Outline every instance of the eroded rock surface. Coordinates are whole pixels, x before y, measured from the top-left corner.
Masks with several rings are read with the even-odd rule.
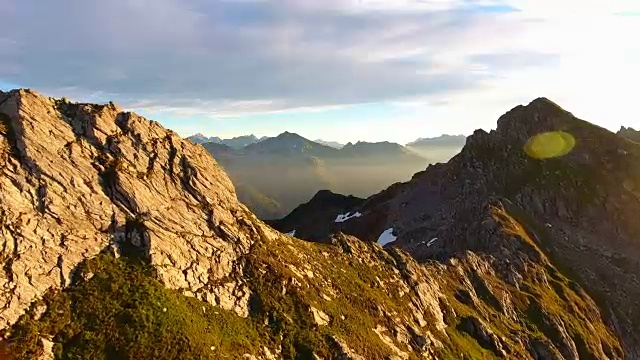
[[[526,283],[544,277],[544,271],[532,273],[527,262],[540,263],[545,255],[568,277],[585,287],[589,295],[598,300],[598,306],[609,327],[623,338],[626,353],[629,358],[640,358],[640,339],[637,332],[640,307],[635,299],[640,298],[640,226],[635,214],[640,213],[640,145],[579,119],[547,99],[540,98],[525,106],[518,106],[498,119],[497,129],[490,132],[479,130],[468,138],[465,149],[446,164],[436,164],[415,175],[411,181],[395,185],[357,205],[342,210],[363,214],[340,224],[325,223],[324,232],[341,231],[374,243],[385,230],[392,228],[397,238],[390,246],[404,249],[423,262],[456,260],[470,252],[492,258],[496,275],[521,291],[527,291]],[[568,133],[574,143],[567,155],[540,159],[526,152],[527,142],[538,135],[554,132]],[[519,244],[501,234],[489,207],[497,206],[517,224],[518,232],[531,238],[531,246]],[[560,351],[565,358],[573,358],[580,353],[579,344],[572,344],[572,334],[564,330],[564,325],[552,319],[544,319],[542,326],[554,328]],[[478,302],[472,293],[459,292],[456,297],[469,306]],[[300,235],[309,233],[304,224],[286,223]],[[541,354],[556,352],[543,350],[545,342],[535,341],[532,346]],[[486,277],[482,272],[478,278],[468,278],[477,283]],[[630,138],[633,132],[627,129],[619,134]],[[323,227],[314,222],[313,232]]]
[[[157,267],[159,279],[168,287],[183,290],[202,299],[247,313],[246,295],[243,287],[232,279],[241,269],[238,258],[264,230],[237,200],[231,181],[204,149],[181,139],[178,135],[134,114],[123,112],[114,105],[75,104],[44,97],[28,89],[3,93],[0,105],[0,229],[4,270],[0,275],[0,308],[0,329],[15,322],[29,304],[51,287],[64,287],[70,283],[74,268],[81,262],[111,245],[123,251],[132,244]],[[224,280],[230,283],[215,289],[208,284]]]

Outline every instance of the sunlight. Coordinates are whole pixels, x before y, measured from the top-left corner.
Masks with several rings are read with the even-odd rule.
[[[547,132],[536,135],[529,139],[524,149],[528,156],[538,159],[545,159],[563,156],[569,153],[574,147],[576,142],[574,137],[570,134],[562,131],[553,131],[551,132]]]

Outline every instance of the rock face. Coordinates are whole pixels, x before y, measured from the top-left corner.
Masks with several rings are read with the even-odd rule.
[[[634,215],[640,212],[640,146],[606,130],[578,119],[547,99],[541,98],[526,106],[518,106],[499,119],[497,129],[489,133],[479,130],[469,137],[463,151],[448,163],[430,166],[407,183],[398,184],[368,199],[362,205],[348,210],[361,212],[363,216],[340,225],[340,231],[374,242],[385,229],[393,228],[398,236],[392,246],[404,249],[418,259],[444,261],[456,258],[471,251],[491,257],[501,277],[520,288],[532,274],[522,268],[522,260],[516,260],[532,246],[551,259],[566,275],[582,285],[598,302],[608,325],[622,337],[628,358],[640,358],[640,339],[637,332],[640,309],[636,300],[640,297],[640,226]],[[535,136],[555,132],[569,134],[574,146],[567,155],[543,159],[533,157],[525,151]],[[508,217],[512,234],[526,235],[531,241],[525,248],[515,245],[510,236],[501,235],[495,228],[495,216],[487,216],[496,209]],[[572,343],[573,334],[558,327],[558,338],[565,344],[557,348],[564,358],[583,358],[579,344]],[[545,350],[536,343],[531,343],[540,358],[547,358],[556,351]],[[328,233],[336,229],[334,224],[326,223]],[[477,329],[476,323],[468,323],[465,329]],[[544,324],[559,323],[552,319],[545,319]],[[540,256],[534,255],[534,262],[540,263]],[[302,235],[306,229],[298,228]]]
[[[237,199],[231,182],[206,150],[149,121],[111,105],[74,104],[44,97],[26,89],[0,94],[0,240],[3,271],[0,275],[0,328],[7,330],[0,348],[19,353],[19,358],[108,356],[134,357],[125,339],[147,339],[159,335],[177,342],[159,344],[153,359],[170,359],[176,346],[205,349],[194,358],[234,357],[217,351],[239,349],[236,358],[446,359],[504,358],[521,359],[633,359],[638,352],[632,328],[636,309],[633,303],[636,250],[621,251],[632,242],[633,220],[622,217],[638,203],[633,181],[615,190],[596,182],[583,203],[552,201],[577,195],[567,189],[583,189],[596,173],[583,174],[584,168],[563,174],[564,163],[597,164],[611,172],[633,160],[638,152],[634,143],[609,144],[611,133],[583,124],[544,99],[514,110],[500,119],[497,133],[477,133],[468,140],[467,149],[448,164],[435,166],[404,184],[398,184],[365,201],[321,192],[314,203],[348,207],[349,212],[326,213],[328,235],[310,243],[279,233],[256,218]],[[522,143],[537,131],[560,126],[580,140],[574,151],[559,163],[534,162],[521,155]],[[391,227],[398,236],[396,245],[384,248],[371,242]],[[552,173],[558,176],[550,183],[562,189],[533,187]],[[594,221],[603,205],[610,209],[605,225]],[[219,307],[234,312],[233,317],[217,318]],[[105,315],[93,299],[101,299],[112,313]],[[603,295],[592,291],[606,282],[611,290]],[[602,139],[594,153],[586,139]],[[610,181],[623,181],[629,174],[615,173]],[[592,281],[574,274],[571,269],[583,270]],[[623,267],[612,267],[613,256],[623,256],[618,264]],[[255,340],[234,339],[234,334],[245,334]],[[288,230],[305,231],[310,222]],[[94,317],[110,325],[95,327]],[[127,285],[144,287],[139,295]],[[214,311],[192,297],[216,306]],[[125,265],[141,259],[145,266]],[[111,279],[105,268],[122,277]],[[120,303],[117,293],[131,297]],[[590,263],[577,264],[581,257]]]
[[[0,274],[0,308],[0,329],[15,322],[29,304],[50,288],[68,286],[77,264],[108,247],[119,249],[133,243],[157,267],[159,279],[168,287],[181,290],[210,302],[247,311],[243,284],[232,282],[213,289],[207,284],[233,275],[239,268],[236,259],[248,250],[259,231],[270,231],[255,227],[252,215],[237,200],[230,180],[204,149],[181,139],[178,135],[131,113],[124,113],[113,105],[72,104],[65,101],[46,98],[27,89],[2,94],[0,104],[0,222],[3,270]]]
[[[333,193],[328,190],[321,190],[307,203],[301,205],[283,219],[266,222],[285,233],[291,233],[295,230],[295,235],[300,238],[316,241],[321,241],[328,238],[331,233],[326,225],[328,223],[338,224],[335,219],[350,212],[346,210],[354,208],[362,204],[364,200],[353,196],[346,196]]]
[[[635,142],[637,143],[640,142],[640,131],[634,129],[630,127],[621,127],[621,129],[616,133],[620,136]]]

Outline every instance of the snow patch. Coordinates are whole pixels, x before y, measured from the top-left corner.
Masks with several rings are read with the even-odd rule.
[[[296,230],[294,230],[288,233],[285,234],[287,235],[293,237],[295,236]]]
[[[427,243],[427,247],[428,247],[432,246],[435,242],[436,241],[439,239],[437,237],[432,239]]]
[[[386,230],[379,236],[378,240],[378,244],[382,246],[384,246],[395,241],[396,241],[397,237],[393,235],[394,228],[390,228]]]
[[[356,214],[351,215],[351,212],[347,212],[349,213],[338,215],[335,220],[335,223],[341,223],[353,218],[361,217],[363,215],[359,212],[354,213]]]

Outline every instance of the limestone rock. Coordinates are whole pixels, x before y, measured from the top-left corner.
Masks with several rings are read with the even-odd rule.
[[[248,250],[261,225],[252,224],[253,216],[237,201],[231,181],[204,149],[181,139],[178,135],[131,113],[123,113],[113,105],[74,104],[44,97],[30,90],[18,90],[4,94],[0,107],[0,199],[0,227],[1,257],[5,271],[0,274],[0,329],[15,322],[29,304],[50,288],[67,286],[78,264],[113,244],[120,247],[134,246],[157,267],[159,280],[169,287],[211,297],[216,296],[207,284],[218,279],[236,276],[243,271],[236,258]],[[238,294],[246,299],[246,293],[225,294],[224,304],[246,315],[247,309],[239,299],[231,307],[229,298]]]

